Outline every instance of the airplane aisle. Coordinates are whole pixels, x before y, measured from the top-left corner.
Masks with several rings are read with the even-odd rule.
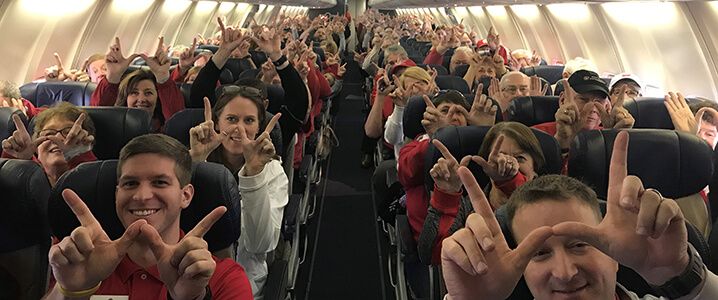
[[[360,164],[360,145],[365,115],[362,111],[363,103],[356,100],[347,100],[342,102],[334,122],[334,128],[340,142],[339,146],[333,149],[331,156],[328,160],[327,174],[321,179],[325,181],[317,187],[317,210],[308,225],[309,246],[306,260],[301,266],[298,276],[296,294],[297,299],[386,299],[386,295],[388,278],[384,278],[385,260],[379,249],[386,246],[376,222],[376,210],[372,201],[370,180],[373,170],[361,169]],[[362,95],[358,82],[358,65],[350,64],[342,96],[349,94]]]

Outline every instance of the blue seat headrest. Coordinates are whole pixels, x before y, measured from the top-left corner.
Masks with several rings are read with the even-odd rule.
[[[29,83],[24,85],[20,88],[22,96],[38,107],[45,106],[51,106],[56,103],[62,101],[71,103],[77,106],[86,106],[90,104],[90,99],[96,87],[96,83],[86,82],[74,82],[70,81],[64,82],[60,81],[56,82],[49,82]]]
[[[532,126],[543,123],[555,121],[555,114],[559,106],[558,96],[528,96],[526,97],[519,97],[511,101],[508,110],[508,120],[518,122],[528,126]]]
[[[19,110],[15,108],[5,107],[0,107],[0,141],[1,141],[11,136],[16,129],[14,122],[12,118],[13,115],[18,115],[26,127],[28,127],[28,121],[25,115]],[[2,149],[0,149],[0,153],[2,153]]]
[[[435,80],[438,87],[443,90],[455,90],[465,94],[469,92],[469,86],[463,78],[457,76],[449,75],[438,75]]]
[[[164,132],[168,135],[176,139],[186,146],[190,147],[190,140],[189,131],[192,127],[196,126],[204,121],[204,108],[187,108],[176,113],[165,123]]]
[[[125,229],[118,218],[115,207],[115,190],[117,183],[117,160],[107,160],[85,163],[80,165],[62,176],[51,193],[48,203],[49,210],[53,212],[49,217],[50,225],[53,235],[60,239],[70,234],[80,223],[62,198],[61,192],[65,189],[73,189],[86,204],[111,239],[117,239],[122,235]],[[191,182],[195,191],[190,205],[182,211],[180,218],[180,227],[185,233],[190,231],[195,225],[211,211],[218,206],[227,206],[227,211],[221,219],[216,222],[204,238],[208,242],[210,251],[215,251],[228,247],[238,239],[240,234],[241,222],[240,196],[237,184],[232,175],[226,167],[213,163],[203,162],[193,165]]]
[[[675,129],[667,109],[665,106],[663,98],[639,98],[634,100],[629,99],[624,102],[624,106],[633,117],[634,117],[635,121],[633,128],[643,128],[666,129]]]
[[[96,130],[95,139],[95,145],[93,149],[95,156],[99,159],[118,159],[120,150],[132,139],[137,136],[149,133],[150,129],[150,121],[146,111],[139,109],[123,107],[83,107],[93,122]]]
[[[532,76],[535,75],[546,80],[548,83],[553,84],[559,81],[562,77],[564,66],[562,65],[538,65],[540,66],[522,68],[520,71],[528,76]]]
[[[658,190],[665,196],[674,199],[691,195],[699,192],[708,185],[713,173],[712,150],[705,142],[694,135],[671,130],[651,129],[629,129],[630,134],[628,152],[628,174],[639,176],[646,188],[654,188]],[[613,143],[618,131],[610,130],[592,130],[579,133],[572,143],[570,151],[568,175],[581,180],[585,183],[594,188],[599,198],[606,199],[608,184],[608,175]]]
[[[211,51],[212,53],[216,53],[218,51],[219,47],[220,46],[212,45],[201,45],[196,48],[201,49],[205,49]]]
[[[2,215],[0,219],[0,253],[10,252],[38,244],[47,243],[50,235],[47,220],[47,203],[51,188],[43,168],[36,162],[29,160],[0,159],[0,188],[2,207]]]
[[[467,64],[460,64],[455,67],[454,72],[452,75],[456,76],[461,77],[463,78],[466,74],[467,73],[470,66]]]

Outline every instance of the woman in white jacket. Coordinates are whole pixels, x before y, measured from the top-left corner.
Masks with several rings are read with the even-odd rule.
[[[288,181],[269,135],[281,115],[277,114],[269,122],[265,121],[264,97],[259,89],[246,86],[227,86],[218,100],[213,110],[208,99],[204,99],[205,121],[190,130],[190,153],[194,161],[209,161],[223,164],[236,176],[241,196],[242,217],[241,222],[241,235],[239,239],[235,260],[243,266],[250,280],[255,299],[260,297],[267,275],[266,253],[274,250],[278,243],[284,208],[288,201]]]

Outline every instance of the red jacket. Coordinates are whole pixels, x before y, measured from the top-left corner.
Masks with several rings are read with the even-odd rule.
[[[25,106],[26,110],[26,116],[28,120],[32,119],[35,116],[41,112],[42,110],[35,107],[31,102],[26,99],[22,98],[23,105]]]
[[[425,135],[406,144],[401,148],[398,160],[398,179],[404,188],[406,195],[406,199],[407,213],[414,237],[414,239],[418,241],[427,213],[429,202],[429,197],[424,184],[424,163],[430,139]]]

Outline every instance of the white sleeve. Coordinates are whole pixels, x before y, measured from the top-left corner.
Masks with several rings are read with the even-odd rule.
[[[283,211],[288,201],[288,180],[280,162],[272,159],[259,174],[252,176],[245,176],[246,172],[244,166],[239,172],[239,188],[241,196],[242,218],[242,230],[240,239],[244,239],[244,244],[248,252],[255,253],[265,253],[273,250],[277,245],[279,238],[283,215]]]
[[[404,107],[398,106],[395,105],[392,114],[388,118],[385,124],[384,138],[386,142],[395,146],[403,144],[404,140],[403,129],[403,119]]]

